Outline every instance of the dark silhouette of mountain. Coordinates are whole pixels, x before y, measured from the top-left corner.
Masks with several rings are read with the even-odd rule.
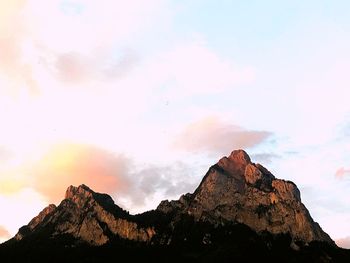
[[[182,195],[178,201],[162,201],[157,209],[133,216],[115,204],[110,195],[97,193],[84,185],[77,187],[71,186],[67,189],[65,197],[59,206],[50,205],[26,225],[22,227],[12,239],[0,246],[0,257],[2,262],[112,262],[120,260],[155,262],[248,262],[256,261],[285,262],[350,262],[350,251],[338,248],[332,240],[311,217],[306,207],[302,204],[299,190],[293,182],[277,179],[262,165],[252,163],[248,155],[242,150],[232,151],[231,156],[222,158],[219,162],[211,167],[194,193]]]

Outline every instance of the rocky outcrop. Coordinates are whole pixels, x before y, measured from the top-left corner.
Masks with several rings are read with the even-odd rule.
[[[265,168],[261,165],[252,163],[247,153],[242,150],[237,150],[232,152],[230,156],[220,159],[219,162],[211,167],[194,193],[183,196],[177,201],[164,201],[159,205],[157,209],[166,213],[174,212],[183,213],[191,215],[198,221],[208,221],[214,224],[225,224],[225,222],[236,222],[245,224],[257,232],[267,231],[274,234],[284,233],[288,233],[292,236],[293,240],[308,243],[312,241],[325,241],[329,243],[334,243],[331,239],[311,217],[308,211],[301,201],[300,192],[293,182],[277,179]]]
[[[125,239],[136,241],[146,242],[150,241],[155,232],[153,227],[145,228],[140,228],[136,223],[131,220],[127,212],[115,205],[113,200],[109,195],[96,193],[86,186],[82,185],[78,187],[70,186],[66,192],[65,198],[58,207],[51,205],[45,209],[26,226],[21,228],[15,238],[19,240],[38,230],[45,228],[51,229],[50,236],[52,237],[64,234],[68,234],[79,240],[87,242],[93,245],[103,245],[116,236]]]

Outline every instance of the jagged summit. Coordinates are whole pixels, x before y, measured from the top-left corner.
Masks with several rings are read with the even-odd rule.
[[[77,187],[72,185],[67,188],[65,198],[68,198],[67,195],[70,196],[68,195],[73,195],[78,192],[80,191],[80,192],[84,191],[92,193],[94,193],[94,191],[87,186],[88,185],[82,184]]]
[[[84,184],[81,184],[81,185],[77,187],[73,186],[72,185],[67,188],[64,200],[68,200],[74,203],[79,207],[90,206],[95,204],[95,203],[101,206],[108,211],[113,210],[115,210],[117,206],[115,206],[115,204],[113,200],[108,194],[104,194],[98,193],[94,191],[90,188]]]
[[[94,191],[89,188],[89,187],[84,184],[79,185],[81,186],[76,187],[72,185],[67,188],[65,196],[65,199],[69,199],[76,195],[87,194],[87,195],[95,193]]]
[[[236,162],[238,164],[246,164],[251,163],[251,160],[249,156],[244,150],[240,149],[236,150],[233,150],[229,156],[228,158],[234,162]]]

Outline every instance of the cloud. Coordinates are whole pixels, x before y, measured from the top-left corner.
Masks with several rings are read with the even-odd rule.
[[[167,1],[159,0],[151,0],[146,2],[141,0],[134,0],[126,2],[119,0],[113,1],[101,0],[103,1],[91,0],[87,1],[64,1],[67,3],[63,7],[64,12],[58,6],[62,7],[60,2],[55,1],[45,4],[48,8],[43,8],[44,12],[34,10],[33,15],[40,30],[39,39],[42,44],[54,52],[54,67],[60,79],[77,84],[82,84],[78,80],[94,81],[98,81],[112,78],[117,79],[124,75],[134,64],[137,59],[133,48],[140,38],[144,41],[144,35],[150,30],[163,27],[166,22],[167,19],[162,20],[164,23],[159,23],[159,19],[166,18],[168,11]],[[47,15],[48,11],[54,19],[49,20],[53,23],[51,27],[47,25],[43,28],[39,26],[47,21]],[[66,8],[79,10],[78,14],[71,16],[66,13]],[[68,41],[62,41],[63,38]],[[104,84],[100,83],[99,87]]]
[[[348,249],[350,249],[350,236],[344,238],[342,238],[335,240],[336,244],[340,247]]]
[[[32,73],[32,67],[24,55],[23,51],[26,45],[26,39],[29,34],[21,13],[22,13],[27,1],[23,0],[15,0],[10,2],[6,1],[0,1],[0,81],[1,77],[5,83],[0,89],[12,94],[16,93],[24,87],[31,93],[37,92],[37,85]]]
[[[83,1],[61,1],[55,0],[42,2],[39,9],[37,1],[29,0],[20,8],[22,16],[13,18],[13,25],[18,24],[24,30],[13,30],[14,40],[7,45],[10,50],[5,55],[14,53],[21,63],[30,66],[26,72],[34,82],[39,95],[34,98],[21,93],[12,100],[4,96],[0,96],[0,104],[7,106],[0,113],[2,128],[0,144],[5,144],[16,153],[24,154],[24,149],[30,155],[31,150],[39,145],[58,142],[64,140],[86,142],[119,152],[137,152],[140,144],[148,146],[144,134],[150,134],[152,144],[165,148],[167,143],[159,139],[162,135],[157,132],[169,125],[162,123],[156,133],[145,122],[158,118],[157,114],[169,114],[156,110],[162,101],[178,102],[203,93],[210,94],[223,91],[239,85],[248,83],[255,77],[249,67],[239,67],[200,41],[183,41],[155,43],[152,35],[161,31],[172,35],[171,27],[169,32],[162,29],[168,20],[169,8],[167,1],[160,0],[140,1],[99,1],[95,0]],[[8,84],[0,76],[0,94],[3,87],[8,87],[12,91],[12,84],[17,81],[17,77],[6,74],[10,79]],[[8,68],[12,70],[19,76],[24,76],[23,68],[11,64]],[[134,131],[144,130],[142,137]],[[146,115],[144,124],[138,120]],[[7,61],[16,61],[12,55]],[[71,89],[72,84],[80,88]],[[185,104],[184,111],[188,108]],[[20,132],[25,129],[26,133]]]
[[[259,153],[255,154],[252,154],[251,157],[254,160],[259,162],[263,164],[271,163],[274,159],[279,158],[281,158],[281,156],[273,153]]]
[[[3,240],[4,241],[10,238],[11,236],[9,232],[2,226],[0,226],[0,244]]]
[[[55,62],[53,66],[48,65],[48,68],[57,78],[65,84],[86,84],[86,82],[97,81],[107,81],[118,80],[127,74],[136,64],[138,60],[136,53],[130,49],[120,50],[117,57],[111,57],[111,50],[106,50],[100,54],[95,54],[85,55],[78,52],[72,52],[54,55]]]
[[[122,155],[114,154],[106,150],[90,145],[66,143],[62,143],[50,147],[41,157],[36,160],[23,164],[21,168],[4,170],[0,179],[0,194],[11,196],[18,193],[24,189],[29,187],[38,193],[52,203],[57,203],[63,199],[65,191],[69,185],[75,185],[86,184],[94,190],[100,192],[111,194],[115,194],[117,198],[125,208],[134,211],[139,211],[149,205],[164,198],[174,198],[186,192],[192,191],[198,182],[191,175],[193,168],[182,162],[176,162],[171,165],[154,165],[150,164],[139,165],[135,164],[133,160]]]
[[[66,188],[70,185],[77,185],[84,184],[88,185],[97,191],[109,193],[117,191],[121,191],[127,188],[128,184],[126,175],[128,171],[128,160],[122,156],[113,154],[97,147],[87,145],[73,144],[61,144],[53,147],[39,160],[28,167],[29,172],[28,176],[32,183],[32,187],[45,196],[52,202],[57,202],[63,199]]]
[[[66,83],[81,84],[95,74],[101,73],[107,75],[114,74],[120,76],[133,64],[134,58],[126,54],[115,60],[106,58],[114,57],[120,46],[129,46],[149,30],[153,29],[153,25],[157,23],[157,28],[164,26],[156,21],[160,18],[166,18],[168,11],[167,2],[162,0],[151,0],[146,2],[141,0],[124,1],[94,0],[85,1],[75,0],[62,1],[56,0],[41,2],[39,8],[36,0],[13,0],[12,2],[0,0],[0,91],[4,90],[8,93],[18,95],[24,90],[28,93],[38,95],[42,89],[49,89],[52,85],[52,72]]]
[[[151,0],[146,2],[142,0],[132,0],[127,2],[120,0],[111,1],[107,0],[98,1],[94,0],[83,1],[79,0],[70,0],[62,2],[61,0],[54,0],[40,3],[40,9],[36,0],[29,0],[26,11],[30,19],[30,25],[34,32],[35,39],[43,45],[59,53],[79,52],[83,54],[89,54],[97,51],[101,48],[110,47],[117,43],[119,44],[134,40],[141,36],[141,32],[151,29],[159,16],[164,17],[162,12],[166,12],[166,2],[162,0]],[[47,21],[47,17],[52,18]]]
[[[254,147],[265,141],[271,134],[270,132],[262,131],[253,131],[247,130],[239,126],[221,121],[219,118],[209,117],[193,123],[186,127],[184,131],[179,135],[174,144],[176,148],[192,152],[208,152],[212,154],[225,154],[235,149],[241,148],[245,149]]]
[[[26,186],[26,184],[23,180],[23,178],[16,173],[18,171],[10,170],[4,170],[6,171],[1,171],[2,173],[0,177],[0,194],[5,195],[11,195],[15,193],[17,193],[21,190]]]
[[[62,200],[66,189],[70,185],[79,185],[83,183],[89,186],[95,191],[109,194],[114,196],[118,205],[122,205],[126,209],[136,212],[144,211],[146,207],[152,208],[165,198],[176,198],[185,193],[192,192],[198,183],[196,177],[193,177],[193,168],[182,162],[176,162],[170,165],[156,165],[152,164],[142,165],[137,165],[132,159],[89,145],[67,144],[62,144],[50,149],[46,155],[31,166],[29,175],[31,179],[33,188],[52,202],[56,203]]]
[[[340,168],[336,171],[335,176],[338,179],[342,179],[348,176],[350,176],[350,169],[346,169],[343,167]]]
[[[177,43],[167,50],[159,53],[153,57],[151,61],[147,61],[147,67],[145,70],[147,74],[145,77],[148,82],[153,81],[153,85],[158,87],[167,97],[174,99],[186,97],[190,97],[194,95],[213,94],[219,93],[239,86],[246,85],[254,81],[255,77],[254,71],[251,67],[243,66],[238,66],[213,51],[205,41],[191,40],[184,43]]]
[[[112,61],[113,60],[106,61],[106,65],[103,71],[104,77],[106,77],[110,79],[118,79],[124,76],[125,75],[132,69],[136,66],[139,61],[139,58],[137,53],[133,50],[129,48],[127,49],[121,50],[119,56]]]
[[[87,60],[78,53],[66,53],[61,55],[57,58],[55,66],[57,71],[57,77],[64,82],[73,83],[80,83],[87,79],[87,77],[91,76],[91,72],[88,67],[89,63]]]
[[[0,221],[0,226],[3,226],[9,234],[4,236],[8,238],[15,235],[19,228],[20,227],[26,224],[44,208],[47,204],[44,198],[39,194],[32,189],[28,188],[24,188],[18,192],[14,195],[0,195],[0,206],[2,211],[7,211],[1,214]],[[1,234],[0,237],[1,240]]]
[[[132,212],[139,212],[147,207],[149,209],[154,209],[156,205],[158,205],[161,200],[166,199],[172,199],[177,198],[184,193],[193,192],[197,184],[199,183],[193,175],[193,170],[194,168],[182,162],[176,162],[171,165],[166,165],[162,166],[156,165],[151,165],[130,173],[127,175],[130,182],[129,187],[126,192],[124,192],[122,196],[118,194],[118,198],[123,206],[127,209],[131,209]]]
[[[0,164],[1,164],[9,160],[13,155],[13,154],[10,150],[5,147],[1,147],[0,145]]]

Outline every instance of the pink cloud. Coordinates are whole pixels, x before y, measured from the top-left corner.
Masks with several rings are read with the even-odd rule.
[[[340,247],[348,249],[350,249],[350,236],[344,238],[342,238],[335,240],[336,244]]]
[[[174,144],[176,148],[197,152],[203,151],[213,153],[224,154],[234,149],[243,148],[251,148],[261,143],[269,137],[271,133],[264,131],[254,131],[248,130],[236,125],[224,122],[217,118],[210,117],[193,123],[186,127],[184,131],[179,135]]]
[[[346,169],[343,167],[342,167],[338,169],[335,174],[335,177],[339,179],[342,179],[347,176],[350,176],[350,169]]]

